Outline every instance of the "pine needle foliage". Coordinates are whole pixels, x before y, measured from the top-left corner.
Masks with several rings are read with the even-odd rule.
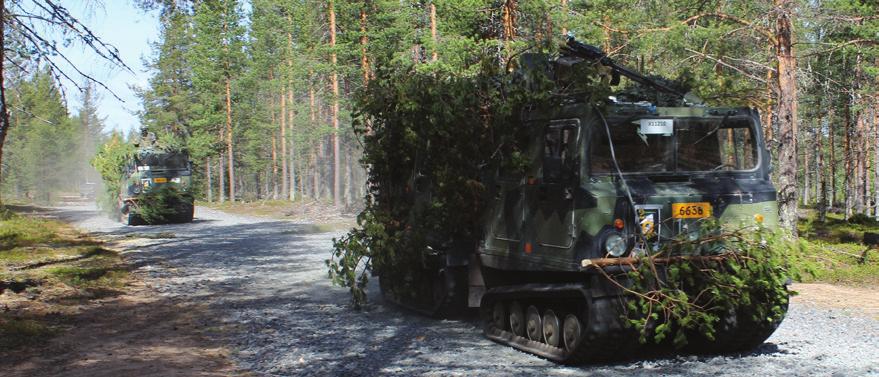
[[[355,306],[359,306],[366,302],[365,289],[370,271],[380,275],[384,291],[402,302],[422,302],[431,298],[432,264],[435,251],[458,247],[474,250],[476,242],[481,236],[481,225],[490,179],[498,171],[523,171],[528,164],[523,151],[528,142],[543,130],[527,126],[524,118],[530,110],[543,109],[550,111],[565,97],[592,103],[608,94],[607,82],[596,67],[583,64],[575,86],[553,81],[549,59],[545,56],[536,63],[510,71],[489,54],[473,54],[475,63],[462,69],[455,69],[440,63],[380,68],[369,86],[357,96],[354,126],[363,143],[363,157],[361,161],[369,170],[366,208],[358,218],[358,227],[335,242],[332,256],[327,262],[333,283],[350,288]],[[575,89],[564,93],[558,88]]]
[[[176,222],[180,220],[182,209],[191,209],[193,201],[191,193],[181,191],[172,185],[165,185],[152,189],[148,190],[141,195],[135,205],[134,211],[146,224],[164,224]]]
[[[104,190],[98,194],[98,204],[105,212],[114,213],[118,210],[118,197],[121,187],[121,182],[127,162],[131,160],[136,152],[134,145],[124,140],[121,134],[114,133],[107,142],[102,145],[96,155],[91,161],[92,166],[96,169],[102,178]]]
[[[666,244],[659,253],[640,259],[634,270],[626,275],[631,286],[620,286],[628,295],[625,318],[626,323],[639,331],[641,342],[670,343],[679,348],[692,344],[720,344],[730,340],[723,337],[737,329],[757,332],[774,330],[784,317],[788,306],[790,293],[786,285],[794,278],[799,278],[801,270],[795,266],[805,266],[803,251],[795,244],[759,225],[730,230],[724,229],[713,219],[702,222],[699,238],[691,239],[684,235]],[[618,277],[606,276],[614,282],[621,281]]]

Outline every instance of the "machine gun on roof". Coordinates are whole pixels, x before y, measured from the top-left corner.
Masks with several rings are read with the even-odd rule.
[[[651,79],[641,74],[627,68],[617,63],[609,57],[600,48],[577,41],[572,35],[569,35],[565,46],[562,50],[564,54],[585,60],[595,61],[611,69],[612,75],[611,85],[615,85],[619,84],[619,77],[622,75],[637,83],[689,100],[691,97],[675,89]]]

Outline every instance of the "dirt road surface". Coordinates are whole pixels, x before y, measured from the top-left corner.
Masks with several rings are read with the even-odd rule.
[[[203,339],[204,345],[166,344],[165,348],[125,350],[126,342],[113,343],[122,351],[91,355],[88,364],[92,376],[117,374],[100,370],[102,365],[124,365],[131,354],[160,352],[155,358],[143,357],[137,375],[164,375],[149,368],[150,359],[159,364],[163,357],[188,358],[190,353],[229,356],[229,363],[203,362],[202,370],[184,374],[216,375],[238,373],[270,376],[303,375],[450,375],[473,376],[516,375],[557,376],[580,375],[606,376],[656,374],[671,376],[720,375],[783,375],[806,376],[839,375],[879,375],[879,320],[873,313],[824,304],[806,294],[794,299],[788,316],[774,335],[756,351],[748,355],[707,357],[682,356],[624,362],[610,365],[561,366],[483,339],[477,319],[441,320],[426,318],[383,302],[374,283],[370,290],[371,307],[365,312],[354,312],[348,305],[348,292],[329,283],[324,262],[329,255],[333,233],[315,233],[315,226],[231,215],[200,207],[192,224],[139,227],[126,227],[103,217],[91,207],[62,207],[55,215],[108,240],[134,263],[148,290],[165,302],[178,303],[190,322],[200,325],[199,337],[188,337],[183,340]],[[54,365],[32,361],[18,365],[17,371],[39,372],[42,367],[54,374],[73,374],[80,364],[60,359]],[[866,291],[861,300],[876,302],[876,292]],[[124,323],[116,323],[127,334],[134,332]],[[814,297],[815,287],[804,286]],[[57,363],[66,363],[70,367],[59,369]],[[154,331],[143,336],[159,336]],[[834,297],[846,294],[834,291]]]

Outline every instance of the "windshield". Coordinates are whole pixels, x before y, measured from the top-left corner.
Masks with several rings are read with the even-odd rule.
[[[746,118],[663,118],[649,115],[638,117],[612,117],[608,118],[615,154],[621,170],[625,173],[667,173],[721,171],[738,171],[755,169],[758,158],[757,149],[751,133],[750,120]],[[593,134],[591,149],[591,170],[593,174],[603,174],[615,172],[606,130],[602,123]]]
[[[153,170],[184,170],[188,169],[188,159],[185,154],[169,153],[163,153],[157,154],[149,153],[139,154],[136,162],[137,166],[149,166]]]

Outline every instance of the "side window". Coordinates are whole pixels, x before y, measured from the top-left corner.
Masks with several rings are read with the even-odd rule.
[[[745,127],[721,129],[718,133],[719,147],[722,162],[716,170],[749,170],[755,168],[758,158],[756,153],[757,149],[751,136],[750,129]]]
[[[579,142],[579,120],[575,119],[570,120],[561,120],[553,121],[546,127],[544,135],[543,160],[543,181],[550,183],[566,181],[575,175],[578,169],[578,155],[577,151]]]

